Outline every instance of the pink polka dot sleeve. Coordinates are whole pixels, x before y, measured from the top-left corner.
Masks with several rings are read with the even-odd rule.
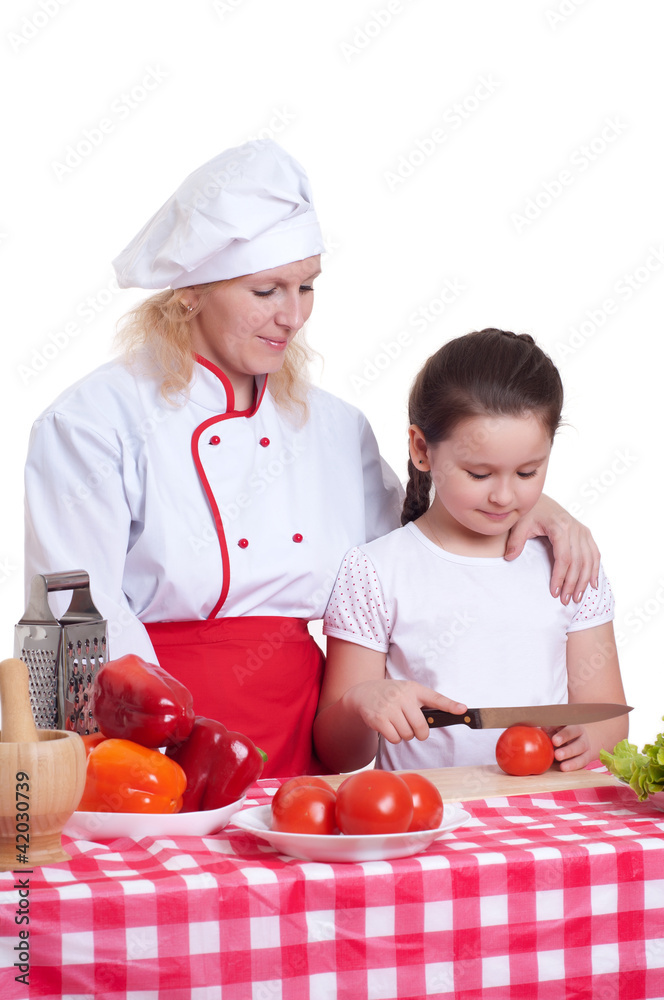
[[[383,652],[388,652],[392,625],[376,570],[368,557],[357,547],[347,553],[341,566],[325,613],[323,631],[325,635],[338,637]]]
[[[597,626],[613,620],[615,613],[615,602],[611,587],[602,567],[600,566],[597,591],[589,585],[567,630],[568,632],[577,631]]]

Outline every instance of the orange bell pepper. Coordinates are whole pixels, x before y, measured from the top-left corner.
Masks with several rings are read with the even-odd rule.
[[[87,761],[86,782],[82,799],[77,808],[81,811],[110,812],[174,813],[181,809],[183,793],[186,787],[186,777],[184,771],[177,763],[158,751],[147,748],[128,740],[109,738],[99,743],[90,750]]]

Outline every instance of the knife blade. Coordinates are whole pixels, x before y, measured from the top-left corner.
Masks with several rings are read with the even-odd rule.
[[[444,727],[461,724],[473,729],[507,728],[514,725],[550,727],[590,723],[601,721],[628,713],[633,710],[631,706],[607,703],[578,703],[531,706],[479,708],[468,709],[464,714],[454,714],[426,707],[421,709],[430,728]]]

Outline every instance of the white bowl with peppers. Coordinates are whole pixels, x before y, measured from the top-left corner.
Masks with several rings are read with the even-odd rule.
[[[91,711],[100,732],[83,735],[87,755],[86,784],[81,801],[63,832],[71,837],[96,840],[127,836],[137,840],[148,836],[209,835],[223,828],[243,803],[245,790],[259,778],[266,757],[245,734],[230,731],[219,721],[195,715],[192,697],[188,689],[162,668],[131,654],[103,664],[93,683]]]

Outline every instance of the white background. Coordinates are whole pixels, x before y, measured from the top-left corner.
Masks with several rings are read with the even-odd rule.
[[[490,325],[532,333],[558,363],[567,389],[566,426],[556,443],[546,490],[582,517],[597,537],[618,602],[616,625],[634,738],[641,745],[664,727],[662,511],[661,380],[660,348],[664,259],[661,45],[664,16],[659,0],[507,0],[395,0],[315,2],[311,0],[96,0],[11,0],[2,8],[3,175],[0,250],[3,277],[2,526],[0,541],[0,652],[12,656],[14,625],[22,613],[22,470],[31,422],[62,388],[111,357],[115,322],[143,293],[115,290],[110,261],[189,172],[223,149],[257,136],[273,136],[307,167],[329,249],[308,332],[326,362],[314,375],[325,387],[366,410],[386,457],[403,478],[406,459],[406,399],[410,382],[424,359],[447,338]]]

